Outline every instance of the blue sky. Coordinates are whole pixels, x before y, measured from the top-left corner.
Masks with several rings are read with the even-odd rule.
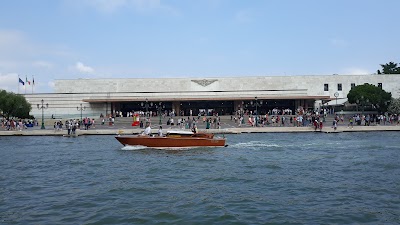
[[[392,61],[399,63],[400,41],[399,16],[400,1],[396,0],[337,0],[333,1],[303,0],[255,0],[249,1],[229,0],[49,0],[25,1],[21,0],[3,1],[0,8],[0,89],[17,92],[18,88],[18,75],[25,80],[26,75],[31,82],[33,75],[35,80],[35,92],[53,92],[54,79],[97,78],[188,77],[214,77],[341,74],[373,74],[382,64]],[[27,87],[27,93],[31,93],[31,87]],[[23,88],[20,84],[20,92],[23,93]]]

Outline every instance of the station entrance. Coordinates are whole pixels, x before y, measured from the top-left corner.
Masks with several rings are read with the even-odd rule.
[[[218,114],[219,115],[232,115],[234,112],[234,101],[184,101],[180,102],[180,114],[191,116],[189,115],[203,115],[210,116]]]
[[[279,114],[284,110],[289,110],[294,113],[296,109],[296,100],[284,99],[285,100],[261,99],[253,100],[216,100],[176,101],[170,101],[162,102],[158,101],[126,102],[115,102],[113,109],[122,113],[124,117],[131,112],[139,112],[137,111],[147,112],[151,115],[155,116],[161,113],[168,116],[172,115],[179,116],[192,116],[203,115],[207,116],[220,115],[234,115],[238,110],[247,114]]]

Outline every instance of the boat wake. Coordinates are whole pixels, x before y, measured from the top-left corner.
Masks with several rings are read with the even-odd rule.
[[[133,146],[127,145],[123,147],[122,146],[121,150],[129,151],[142,150],[147,148],[149,147],[143,146]]]
[[[251,142],[246,142],[238,143],[231,145],[229,145],[229,147],[238,148],[244,148],[248,147],[253,148],[268,147],[279,148],[283,147],[283,146],[273,143],[264,142],[258,141],[249,141]]]

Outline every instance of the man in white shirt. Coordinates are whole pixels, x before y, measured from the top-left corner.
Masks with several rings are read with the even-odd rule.
[[[151,127],[149,122],[148,124],[147,122],[146,127],[144,131],[144,135],[151,135]]]

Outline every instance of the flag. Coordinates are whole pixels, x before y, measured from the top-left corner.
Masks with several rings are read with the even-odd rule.
[[[32,84],[34,85],[35,84],[34,80],[34,76],[33,79]]]
[[[24,85],[26,84],[21,80],[23,79],[19,78],[19,83],[23,83],[21,84]]]
[[[30,80],[29,82],[26,76],[26,82],[29,86],[30,84]]]

